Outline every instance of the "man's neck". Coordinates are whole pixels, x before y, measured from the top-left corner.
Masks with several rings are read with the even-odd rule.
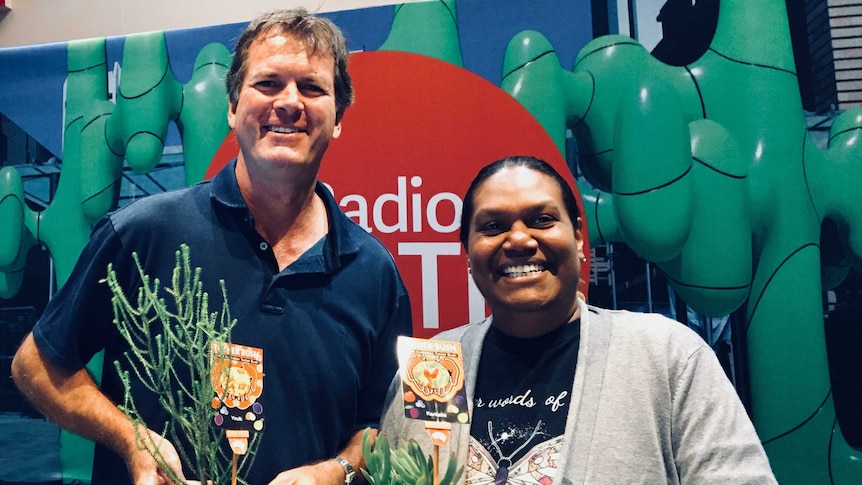
[[[299,177],[284,181],[263,180],[249,176],[242,164],[238,163],[236,175],[240,190],[249,209],[254,218],[256,230],[272,247],[281,270],[296,260],[328,232],[328,220],[323,200],[315,194],[316,178]]]

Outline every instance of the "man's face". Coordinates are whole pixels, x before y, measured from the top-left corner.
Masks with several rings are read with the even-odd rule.
[[[240,158],[250,172],[289,166],[317,169],[330,141],[340,135],[340,123],[336,123],[334,79],[334,59],[329,55],[310,54],[305,45],[293,38],[279,33],[274,33],[253,41],[248,50],[248,68],[236,103],[231,103],[228,116],[229,126],[234,129],[240,146]]]
[[[500,316],[509,311],[529,311],[555,308],[574,309],[580,273],[580,258],[584,242],[566,210],[559,188],[550,176],[525,167],[503,168],[485,180],[476,191],[474,197],[474,212],[469,230],[467,254],[473,278],[495,315]]]

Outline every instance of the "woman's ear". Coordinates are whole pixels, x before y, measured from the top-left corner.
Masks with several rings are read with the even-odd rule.
[[[582,261],[586,260],[586,256],[584,252],[584,241],[583,234],[580,228],[583,220],[579,217],[577,219],[577,225],[575,229],[575,237],[578,257]]]

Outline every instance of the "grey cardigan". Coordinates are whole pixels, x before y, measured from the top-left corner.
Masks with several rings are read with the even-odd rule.
[[[660,315],[605,310],[580,303],[581,333],[578,363],[574,377],[564,439],[554,484],[771,484],[776,483],[763,447],[743,406],[714,353],[698,335],[683,325]],[[395,446],[401,439],[412,438],[420,443],[427,455],[433,449],[422,421],[406,418],[404,414],[400,380],[397,375],[390,390],[390,407],[385,413],[381,429]],[[462,326],[439,334],[435,339],[460,341],[464,352],[466,393],[471,413],[478,365],[484,339],[492,321],[491,317],[481,322]],[[440,468],[444,470],[452,453],[463,467],[467,456],[471,425],[454,423],[449,444],[440,449]],[[459,483],[465,484],[465,472]]]

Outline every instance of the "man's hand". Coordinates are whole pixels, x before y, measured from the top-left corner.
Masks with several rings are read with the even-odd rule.
[[[268,485],[344,485],[347,473],[340,463],[333,459],[329,459],[315,464],[302,466],[281,473]],[[360,471],[365,465],[362,453],[362,437],[364,430],[360,430],[355,433],[345,447],[338,455],[350,462],[356,473],[354,484],[364,484],[365,480]],[[371,429],[372,438],[376,437],[377,429]]]
[[[144,429],[136,448],[127,458],[127,462],[134,485],[180,485],[184,483],[191,485],[201,483],[194,481],[187,481],[183,473],[180,457],[174,446],[159,434],[149,429]],[[157,452],[161,457],[165,464],[183,482],[175,483],[169,479],[169,474],[159,468],[157,460],[153,456]]]
[[[343,485],[345,478],[345,472],[339,463],[333,460],[328,460],[312,465],[308,465],[296,468],[281,473],[268,485]]]

